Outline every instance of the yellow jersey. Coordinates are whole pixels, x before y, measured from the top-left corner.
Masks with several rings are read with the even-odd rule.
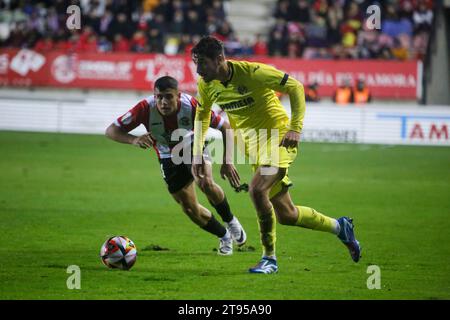
[[[245,130],[252,129],[268,129],[279,129],[281,133],[290,130],[301,132],[305,111],[305,98],[303,85],[285,73],[269,65],[253,62],[227,60],[230,71],[229,81],[223,83],[217,80],[206,82],[200,77],[198,83],[198,99],[199,103],[196,112],[196,117],[194,127],[194,155],[201,155],[206,133],[209,126],[211,108],[214,102],[227,113],[232,128]],[[291,105],[291,121],[284,108],[276,95],[275,91],[289,94]]]

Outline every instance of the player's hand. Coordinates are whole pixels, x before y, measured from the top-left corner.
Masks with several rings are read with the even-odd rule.
[[[292,148],[296,148],[297,147],[299,142],[300,142],[300,133],[295,131],[294,131],[291,130],[286,133],[281,142],[280,145],[286,147],[286,149]]]
[[[240,177],[236,169],[233,164],[228,164],[224,163],[221,167],[220,172],[222,179],[228,179],[228,180],[233,188],[238,188],[240,185]]]
[[[147,149],[153,147],[153,144],[154,146],[156,140],[155,139],[150,132],[148,132],[145,134],[135,138],[133,142],[133,145],[139,146],[140,148]]]

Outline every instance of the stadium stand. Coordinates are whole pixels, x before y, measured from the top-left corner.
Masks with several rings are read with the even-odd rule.
[[[433,1],[423,0],[410,0],[384,1],[380,7],[381,11],[381,30],[373,31],[368,29],[365,19],[368,6],[380,5],[380,1],[348,1],[342,0],[338,1],[318,0],[313,1],[301,0],[297,1],[279,0],[276,5],[273,16],[276,20],[269,33],[269,54],[293,57],[302,57],[308,59],[393,59],[397,60],[416,59],[422,59],[426,50],[430,30],[433,19]]]
[[[389,1],[347,0],[330,1],[326,0],[231,1],[213,0],[142,0],[138,1],[110,0],[51,1],[15,0],[0,0],[0,48],[32,48],[38,51],[62,50],[69,52],[133,52],[179,54],[186,53],[202,35],[212,34],[224,41],[228,56],[266,55],[310,59],[379,59],[402,60],[424,58],[434,15],[434,4],[432,0],[393,0]],[[73,4],[80,5],[82,16],[82,27],[80,31],[71,31],[64,27],[67,19],[66,8]],[[381,29],[375,32],[368,30],[365,21],[367,7],[375,4],[380,5],[382,22]]]

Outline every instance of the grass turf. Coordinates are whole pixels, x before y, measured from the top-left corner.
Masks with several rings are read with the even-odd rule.
[[[330,216],[349,215],[355,219],[356,233],[363,247],[363,257],[358,264],[352,262],[345,247],[332,235],[294,227],[277,226],[277,253],[280,271],[275,275],[255,275],[247,273],[247,269],[259,260],[261,252],[255,213],[247,194],[237,194],[215,173],[216,179],[226,192],[233,210],[248,232],[248,249],[228,257],[217,256],[215,250],[219,241],[190,222],[167,192],[154,154],[126,145],[117,144],[101,136],[35,133],[0,132],[0,233],[3,237],[0,253],[0,299],[450,299],[450,196],[450,147],[427,147],[302,143],[300,155],[289,171],[294,184],[291,193],[295,203],[312,207]],[[111,270],[102,265],[99,258],[99,250],[106,237],[118,234],[128,235],[137,245],[139,253],[137,264],[129,271]],[[81,290],[69,290],[66,285],[68,265],[78,265],[81,270]],[[368,290],[367,285],[369,265],[379,265],[381,272],[381,290]],[[249,181],[251,174],[249,166],[237,166],[243,181]],[[201,203],[211,208],[201,194]],[[169,250],[154,251],[156,245]]]

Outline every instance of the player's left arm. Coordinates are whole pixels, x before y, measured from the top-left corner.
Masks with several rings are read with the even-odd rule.
[[[284,86],[284,87],[289,95],[291,110],[291,117],[289,131],[285,135],[280,145],[288,148],[293,147],[297,147],[300,140],[300,135],[303,128],[303,122],[306,108],[304,86],[298,81],[285,73],[282,80],[288,78]]]
[[[280,144],[281,145],[287,148],[292,147],[297,147],[300,140],[300,134],[303,128],[303,122],[306,108],[304,87],[302,83],[293,78],[288,74],[268,65],[262,64],[258,64],[259,68],[254,67],[253,78],[254,80],[271,89],[276,91],[285,93],[289,95],[291,110],[291,118],[288,132],[284,136]]]

